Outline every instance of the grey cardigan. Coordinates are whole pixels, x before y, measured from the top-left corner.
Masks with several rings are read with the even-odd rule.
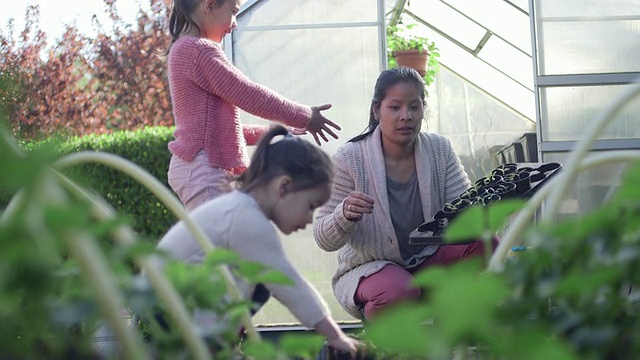
[[[389,208],[384,157],[382,152],[381,135],[378,126],[370,136],[361,141],[348,143],[339,148],[333,158],[334,168],[334,182],[331,198],[318,212],[314,225],[314,238],[319,247],[328,252],[338,251],[338,267],[332,279],[333,291],[339,303],[352,316],[359,317],[359,312],[354,300],[354,295],[360,279],[375,273],[387,264],[394,263],[404,266],[395,232],[392,225]],[[416,168],[425,222],[429,220],[446,202],[450,202],[471,185],[466,173],[450,142],[446,137],[432,133],[421,132],[417,138],[414,149]],[[358,222],[349,221],[343,214],[343,201],[351,191],[360,191],[374,198],[375,202],[373,213],[365,216]],[[433,254],[438,248],[433,246],[426,254]]]

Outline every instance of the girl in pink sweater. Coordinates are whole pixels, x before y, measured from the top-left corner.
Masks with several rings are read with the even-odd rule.
[[[264,86],[254,83],[239,71],[226,57],[220,45],[224,37],[236,27],[236,16],[244,0],[173,0],[169,26],[172,42],[168,57],[168,76],[176,128],[174,135],[175,140],[169,143],[169,150],[173,154],[168,171],[168,182],[189,211],[220,194],[230,191],[233,176],[242,173],[248,165],[247,145],[254,145],[269,128],[265,125],[242,125],[239,116],[239,108],[266,119],[280,122],[298,130],[298,134],[309,132],[320,146],[320,139],[328,141],[326,134],[338,138],[333,129],[340,130],[339,126],[322,115],[321,112],[330,108],[330,104],[313,107],[302,105],[289,100]]]

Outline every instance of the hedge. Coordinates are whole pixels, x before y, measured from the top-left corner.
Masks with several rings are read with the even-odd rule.
[[[65,173],[72,178],[89,186],[100,194],[122,215],[128,218],[133,229],[141,237],[156,242],[177,220],[158,200],[153,194],[126,174],[100,164],[83,164],[70,169]],[[73,138],[63,141],[53,138],[41,142],[31,143],[26,148],[32,149],[45,145],[52,145],[58,151],[60,156],[81,151],[99,151],[114,154],[129,160],[147,171],[159,180],[169,188],[167,181],[167,172],[171,156],[166,144],[173,139],[173,127],[147,127],[136,131],[121,131],[110,134],[94,135]]]

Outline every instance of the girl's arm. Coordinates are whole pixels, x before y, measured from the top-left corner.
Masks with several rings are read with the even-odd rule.
[[[296,128],[306,128],[313,112],[310,107],[291,101],[272,90],[262,85],[253,82],[231,63],[227,59],[222,50],[214,45],[208,46],[203,43],[199,43],[199,48],[196,53],[191,74],[193,80],[197,85],[245,111],[265,119],[277,121]]]
[[[314,238],[319,247],[326,251],[336,251],[343,247],[349,239],[351,234],[355,229],[357,223],[346,218],[343,210],[345,198],[355,189],[355,181],[347,169],[346,158],[347,160],[346,152],[341,149],[335,155],[333,159],[334,173],[333,187],[330,199],[318,211],[318,215],[314,222]]]
[[[312,328],[321,321],[331,315],[329,309],[317,290],[305,279],[300,275],[286,256],[279,238],[273,226],[262,214],[258,215],[256,211],[244,209],[237,214],[230,224],[229,240],[230,248],[238,253],[243,259],[260,263],[270,268],[280,271],[291,280],[294,284],[264,284],[274,297],[280,302],[305,326]]]
[[[317,324],[314,329],[319,333],[326,337],[329,345],[334,349],[350,353],[354,356],[357,356],[358,348],[363,346],[360,342],[348,336],[341,330],[336,322],[332,318],[328,317]]]

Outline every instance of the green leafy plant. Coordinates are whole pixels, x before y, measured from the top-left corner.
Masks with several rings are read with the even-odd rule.
[[[401,23],[392,26],[388,26],[386,31],[387,39],[387,49],[388,63],[390,68],[396,67],[397,63],[395,58],[395,54],[400,51],[415,50],[429,54],[426,73],[424,79],[428,87],[435,79],[436,74],[439,70],[439,61],[440,53],[434,41],[424,37],[416,35],[412,29],[418,24],[410,24],[406,25]]]

